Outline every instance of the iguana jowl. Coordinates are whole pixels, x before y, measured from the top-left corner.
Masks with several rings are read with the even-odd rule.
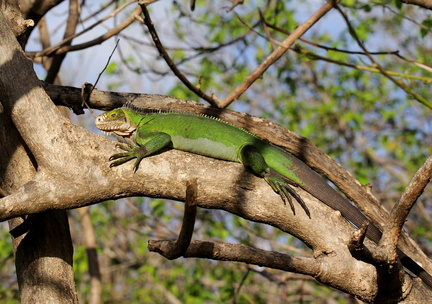
[[[112,166],[117,166],[135,158],[134,171],[138,168],[140,161],[144,158],[166,147],[194,153],[214,158],[242,163],[253,171],[258,176],[264,178],[274,191],[280,195],[284,203],[288,202],[295,214],[295,208],[291,196],[299,203],[310,218],[310,213],[306,205],[291,186],[302,188],[333,209],[339,211],[350,222],[359,228],[368,220],[357,208],[324,181],[325,180],[295,156],[263,140],[243,129],[218,119],[210,117],[188,113],[164,112],[153,112],[140,109],[129,103],[122,107],[99,115],[96,119],[96,127],[105,133],[117,135],[129,140],[127,144],[116,145],[126,152],[114,154],[110,158]],[[423,280],[432,289],[432,277],[403,252],[398,249],[398,254],[404,266]],[[379,229],[370,223],[365,234],[373,241],[378,243],[382,235]]]

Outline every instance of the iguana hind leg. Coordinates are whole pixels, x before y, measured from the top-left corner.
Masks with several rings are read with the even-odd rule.
[[[263,178],[272,188],[276,193],[280,195],[285,205],[286,205],[287,200],[289,204],[294,214],[295,214],[295,208],[291,197],[293,197],[300,205],[304,210],[306,214],[310,217],[310,212],[304,201],[301,198],[291,187],[290,185],[297,186],[295,182],[283,176],[277,172],[268,165],[263,157],[259,152],[255,146],[251,145],[246,145],[239,150],[241,162],[246,166],[250,167],[254,173]]]
[[[134,172],[138,169],[139,164],[143,158],[155,153],[160,150],[167,146],[171,143],[171,138],[168,134],[161,132],[152,132],[154,133],[141,134],[139,140],[137,137],[137,141],[139,144],[132,143],[126,144],[118,144],[115,146],[127,152],[119,153],[115,154],[110,157],[110,161],[114,160],[110,165],[110,167],[118,166],[132,159],[136,158],[134,165]]]

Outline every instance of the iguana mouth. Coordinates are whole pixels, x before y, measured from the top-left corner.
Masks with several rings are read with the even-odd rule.
[[[131,126],[131,125],[127,120],[123,121],[107,121],[103,119],[104,118],[99,116],[96,120],[96,127],[100,130],[105,134],[109,135],[111,134],[115,134],[121,136],[126,136],[128,137],[132,135],[132,134],[136,129],[135,127]]]

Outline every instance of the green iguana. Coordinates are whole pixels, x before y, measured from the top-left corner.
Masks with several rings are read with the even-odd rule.
[[[128,140],[127,144],[116,145],[126,152],[114,154],[109,158],[113,161],[110,166],[117,166],[135,158],[134,170],[137,171],[140,161],[145,157],[151,155],[167,147],[223,160],[239,162],[248,167],[258,176],[264,178],[274,191],[280,195],[284,203],[288,202],[295,215],[295,208],[291,196],[297,201],[310,218],[310,212],[304,202],[291,186],[300,187],[333,209],[340,211],[343,217],[359,228],[369,221],[355,206],[326,183],[324,179],[295,156],[263,140],[243,129],[216,118],[188,113],[146,111],[138,108],[131,103],[127,103],[124,107],[100,114],[96,119],[96,127],[105,133],[116,135]],[[398,253],[404,266],[423,280],[432,289],[432,277],[403,252],[398,249]],[[370,223],[365,234],[373,241],[378,243],[382,235],[379,229]]]

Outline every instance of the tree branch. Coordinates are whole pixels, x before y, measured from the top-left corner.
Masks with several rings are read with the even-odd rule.
[[[113,12],[101,20],[92,25],[88,27],[84,30],[80,32],[70,36],[64,39],[60,42],[44,50],[37,52],[26,52],[26,55],[31,58],[34,59],[38,57],[49,56],[64,54],[71,51],[76,51],[84,49],[92,46],[97,45],[102,43],[113,36],[119,33],[133,22],[135,21],[137,16],[141,13],[140,9],[138,5],[128,18],[121,23],[115,27],[109,30],[102,35],[94,39],[81,44],[73,45],[68,45],[73,39],[79,36],[92,29],[104,21],[115,16],[119,12],[127,6],[136,1],[131,1],[124,4],[118,8]]]
[[[266,182],[246,171],[242,165],[208,158],[174,150],[143,159],[139,170],[134,174],[130,163],[113,169],[109,167],[108,157],[115,152],[114,143],[110,140],[85,130],[64,119],[45,94],[36,76],[32,71],[32,66],[25,58],[19,47],[8,49],[0,46],[0,89],[7,93],[2,100],[5,110],[11,117],[35,158],[38,170],[33,179],[11,194],[0,200],[0,220],[49,210],[74,208],[120,197],[143,195],[154,197],[163,197],[181,200],[185,199],[183,188],[185,181],[198,177],[197,183],[200,190],[197,196],[197,202],[200,207],[222,209],[247,219],[269,224],[300,238],[312,248],[318,250],[317,256],[330,252],[339,258],[347,259],[355,265],[359,263],[349,255],[342,240],[347,240],[353,228],[334,211],[312,198],[303,191],[297,190],[308,205],[314,220],[314,225],[308,217],[302,213],[294,216],[289,208],[285,207],[277,194],[270,190]],[[369,273],[366,277],[373,278],[374,268],[361,264],[353,267]],[[329,231],[337,225],[339,233],[322,235],[319,231]],[[17,65],[22,69],[12,68]]]
[[[185,86],[201,98],[205,100],[211,104],[211,105],[218,106],[218,99],[215,95],[210,96],[205,93],[201,91],[199,87],[192,84],[183,74],[177,67],[167,52],[162,44],[151,19],[148,11],[145,4],[142,4],[143,1],[139,1],[140,6],[142,11],[144,15],[144,22],[148,29],[150,33],[154,43],[160,54],[160,55],[166,62],[172,71],[180,80]]]
[[[78,23],[79,19],[80,4],[78,0],[69,0],[69,13],[68,18],[66,22],[66,28],[64,34],[64,39],[65,39],[74,35],[76,30],[76,27]],[[59,55],[55,56],[51,61],[49,67],[45,81],[49,83],[54,83],[64,59],[66,57],[66,53]],[[68,46],[72,44],[72,40],[68,40],[63,46]]]
[[[223,261],[229,261],[238,262],[281,270],[291,272],[303,274],[311,276],[323,283],[352,294],[359,295],[358,291],[364,287],[360,285],[370,286],[374,284],[375,276],[367,278],[353,268],[347,268],[342,256],[332,257],[328,256],[320,258],[293,257],[288,255],[273,251],[268,251],[245,245],[215,242],[192,241],[187,251],[185,252],[184,257],[189,258],[202,258]],[[160,247],[172,246],[175,241],[149,241],[149,250],[159,252]],[[360,298],[367,301],[372,299],[375,291],[371,291],[366,295],[364,292]],[[358,276],[358,279],[353,279],[353,282],[357,282],[356,285],[350,283],[346,284],[346,277],[343,273],[351,277]],[[353,267],[362,267],[361,265],[357,265],[349,264]],[[363,283],[358,285],[359,280]]]
[[[97,252],[97,247],[95,231],[91,220],[89,207],[78,208],[78,213],[80,217],[80,221],[83,238],[84,245],[86,249],[88,265],[88,269],[90,278],[90,288],[88,302],[90,304],[101,304],[102,288],[101,276],[98,257]]]
[[[294,43],[301,36],[311,27],[323,16],[332,9],[335,3],[339,2],[339,0],[332,0],[327,2],[305,22],[297,27],[293,33],[289,37],[283,41],[281,46],[280,46],[265,59],[250,75],[246,77],[242,83],[229,94],[221,102],[217,103],[220,108],[225,108],[232,102],[241,96],[264,72],[286,52]]]
[[[392,210],[389,218],[384,227],[383,234],[379,246],[380,251],[378,255],[384,261],[389,261],[395,263],[397,260],[397,249],[398,240],[407,217],[410,211],[424,190],[431,180],[432,176],[432,156],[430,156],[415,174],[396,205]]]
[[[427,9],[432,9],[432,1],[430,0],[402,0],[400,1],[406,4],[416,5]]]
[[[307,140],[273,122],[258,117],[254,117],[247,114],[197,105],[196,102],[181,100],[173,97],[149,94],[106,92],[95,89],[87,100],[91,108],[103,110],[109,110],[119,107],[128,102],[132,102],[143,109],[154,110],[170,110],[203,114],[219,118],[246,129],[257,136],[284,148],[299,158],[322,175],[329,179],[353,201],[359,204],[362,211],[378,225],[384,221],[388,215],[381,207],[377,199],[365,188],[358,183],[349,172]],[[45,89],[56,105],[63,105],[77,109],[81,109],[81,89],[71,87],[57,86],[43,83]]]
[[[352,36],[356,41],[359,46],[364,52],[372,63],[382,74],[392,82],[403,90],[408,94],[425,106],[432,109],[432,102],[426,99],[419,95],[401,81],[397,80],[384,69],[370,54],[358,36],[356,32],[348,18],[341,8],[337,4],[335,7],[339,12],[345,21],[349,30]]]
[[[149,250],[152,251],[157,252],[163,256],[170,260],[179,258],[185,254],[190,244],[192,238],[196,217],[197,209],[196,205],[197,189],[197,180],[193,179],[192,181],[187,181],[186,198],[185,202],[184,213],[181,230],[177,240],[175,241],[163,240],[157,241],[149,240]]]

